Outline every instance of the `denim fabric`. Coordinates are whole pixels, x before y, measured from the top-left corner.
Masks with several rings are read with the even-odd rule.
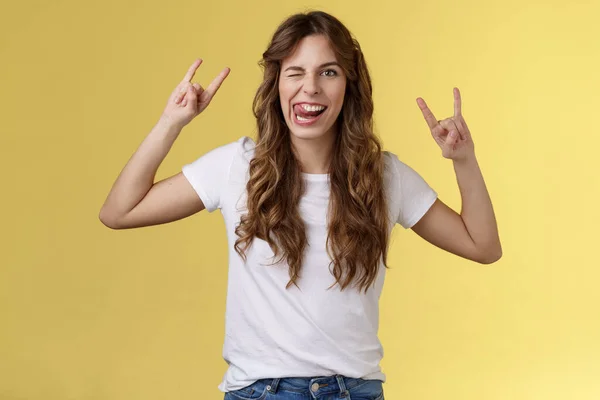
[[[273,378],[261,379],[246,387],[225,393],[224,400],[336,400],[340,399],[347,400],[384,400],[383,382],[379,380],[368,380],[357,378],[350,378],[339,375],[325,377],[305,378]]]

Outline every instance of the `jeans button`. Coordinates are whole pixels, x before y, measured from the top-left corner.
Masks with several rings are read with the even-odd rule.
[[[311,388],[314,392],[318,391],[319,387],[319,384],[317,383],[313,383],[313,386],[312,384]]]

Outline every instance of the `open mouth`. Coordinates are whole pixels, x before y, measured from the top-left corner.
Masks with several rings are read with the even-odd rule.
[[[297,104],[293,106],[294,117],[294,121],[301,125],[306,125],[311,124],[317,121],[320,117],[326,110],[328,106],[319,105],[315,105]]]

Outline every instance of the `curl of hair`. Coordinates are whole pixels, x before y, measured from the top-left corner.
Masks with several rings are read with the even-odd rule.
[[[384,163],[381,143],[373,131],[373,113],[372,86],[367,66],[359,44],[344,25],[334,17],[320,11],[291,15],[277,29],[259,64],[264,69],[264,76],[253,101],[253,112],[257,120],[258,136],[254,156],[249,165],[249,179],[246,186],[248,213],[242,217],[235,231],[238,237],[235,243],[235,251],[246,261],[245,252],[255,237],[266,241],[280,261],[285,258],[289,266],[290,280],[285,289],[295,285],[300,273],[304,251],[308,243],[304,225],[298,206],[305,189],[300,167],[291,144],[290,135],[280,104],[278,82],[282,60],[292,53],[302,38],[311,35],[323,35],[327,37],[347,78],[344,102],[337,121],[338,129],[329,169],[330,193],[328,216],[327,252],[333,266],[332,274],[343,291],[352,281],[366,292],[376,278],[380,262],[387,268],[388,228],[389,218],[383,184]]]

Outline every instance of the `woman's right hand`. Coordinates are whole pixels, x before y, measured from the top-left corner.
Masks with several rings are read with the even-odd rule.
[[[190,122],[207,107],[224,80],[228,76],[230,69],[226,68],[204,89],[197,83],[192,83],[191,80],[194,76],[195,72],[202,62],[202,59],[196,59],[187,72],[184,78],[175,89],[172,93],[162,114],[161,119],[166,119],[169,123],[182,128]]]

